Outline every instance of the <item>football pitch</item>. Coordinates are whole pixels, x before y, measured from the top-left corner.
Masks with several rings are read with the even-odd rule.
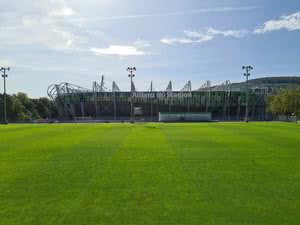
[[[143,225],[290,225],[299,224],[300,218],[300,125],[288,123],[204,123],[200,124],[188,123],[186,124],[63,124],[41,125],[16,125],[0,126],[0,225],[7,225]]]

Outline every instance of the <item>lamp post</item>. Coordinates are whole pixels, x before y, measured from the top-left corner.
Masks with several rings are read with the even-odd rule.
[[[243,66],[242,69],[245,70],[244,76],[246,77],[246,103],[245,122],[248,122],[249,121],[248,117],[249,111],[249,78],[251,74],[250,73],[251,70],[253,70],[253,67],[251,66]]]
[[[6,97],[6,79],[8,76],[6,72],[6,71],[10,71],[10,68],[1,67],[0,70],[3,73],[2,76],[4,80],[4,123],[8,124],[6,123],[8,123],[7,118],[7,112]]]
[[[131,120],[132,122],[134,117],[133,106],[133,90],[134,92],[133,87],[133,77],[135,77],[135,76],[134,72],[136,71],[136,67],[128,67],[127,70],[129,72],[128,77],[130,77],[131,87]]]

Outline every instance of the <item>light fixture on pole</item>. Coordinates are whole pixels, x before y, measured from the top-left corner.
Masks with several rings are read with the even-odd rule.
[[[245,118],[245,122],[248,122],[249,120],[248,116],[249,114],[249,78],[251,74],[250,73],[251,70],[253,70],[253,67],[251,66],[243,66],[242,69],[245,70],[244,76],[246,77],[246,103]]]
[[[135,76],[134,72],[136,71],[136,67],[128,67],[127,70],[129,72],[128,77],[130,77],[131,87],[131,121],[133,121],[134,114],[133,109],[133,94],[134,90],[133,86],[134,88],[133,81],[133,77],[135,77]]]
[[[8,124],[6,123],[8,123],[7,118],[7,112],[6,97],[6,79],[8,76],[6,72],[6,71],[10,71],[10,68],[1,67],[0,70],[3,73],[2,76],[4,80],[4,123]]]

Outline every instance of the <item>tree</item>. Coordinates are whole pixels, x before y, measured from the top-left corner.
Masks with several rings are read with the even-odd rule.
[[[11,95],[7,95],[7,113],[9,121],[14,121],[12,122],[21,121],[28,121],[36,119],[47,119],[53,118],[51,119],[57,118],[58,113],[57,112],[54,101],[47,99],[49,98],[44,98],[32,99],[28,97],[26,93],[19,93]],[[3,120],[4,114],[2,109],[3,103],[3,95],[0,94],[0,120]]]
[[[293,115],[300,116],[300,88],[295,88],[297,89],[288,89],[280,91],[277,95],[271,97],[269,104],[269,110],[275,115],[282,115],[289,116]]]

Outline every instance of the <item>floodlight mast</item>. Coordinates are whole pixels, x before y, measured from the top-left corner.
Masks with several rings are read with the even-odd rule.
[[[250,71],[254,69],[252,66],[243,66],[242,69],[245,70],[244,76],[246,77],[246,103],[245,118],[245,122],[248,122],[249,120],[248,116],[249,114],[249,78],[251,74],[250,75]]]
[[[136,71],[136,67],[128,67],[127,70],[129,72],[128,77],[130,77],[131,87],[131,121],[135,120],[134,119],[133,104],[133,94],[134,90],[133,85],[133,77],[135,77],[135,76],[134,72]]]
[[[4,123],[8,124],[6,123],[8,123],[7,116],[7,112],[6,97],[6,79],[8,76],[6,72],[6,71],[10,71],[10,68],[9,67],[5,68],[6,67],[1,67],[0,70],[3,73],[2,76],[4,80]]]

